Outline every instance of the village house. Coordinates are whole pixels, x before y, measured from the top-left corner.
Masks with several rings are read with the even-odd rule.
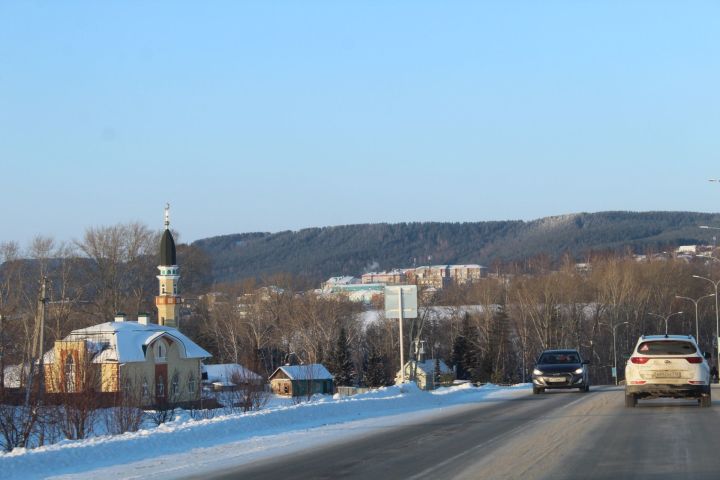
[[[404,370],[406,381],[413,378],[418,387],[423,390],[431,390],[441,386],[452,385],[455,378],[454,372],[443,360],[437,359],[428,359],[419,361],[413,360],[406,362]],[[402,382],[402,377],[400,371],[398,371],[395,380],[397,385]]]
[[[279,367],[270,375],[269,379],[272,393],[284,396],[309,396],[313,394],[334,394],[334,388],[333,384],[334,376],[321,364],[308,364],[306,365],[286,365]]]

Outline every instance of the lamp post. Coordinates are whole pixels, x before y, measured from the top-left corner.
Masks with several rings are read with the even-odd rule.
[[[665,335],[667,335],[668,331],[668,321],[672,316],[679,315],[685,313],[682,311],[678,311],[680,312],[675,312],[665,316],[658,314],[652,313],[648,313],[648,315],[651,315],[665,320]]]
[[[614,359],[613,366],[615,374],[614,376],[615,380],[615,384],[618,385],[619,383],[618,381],[619,377],[617,369],[616,341],[616,332],[618,327],[620,326],[629,324],[629,322],[623,322],[616,325],[612,326],[605,324],[611,328],[613,337],[613,355]]]
[[[698,343],[700,342],[699,337],[698,309],[698,302],[703,299],[716,296],[716,294],[710,294],[697,298],[699,299],[691,299],[693,298],[677,295],[676,294],[675,298],[688,300],[694,303],[695,309],[696,336],[696,339]]]
[[[715,291],[715,300],[716,322],[716,335],[715,340],[718,344],[717,347],[716,366],[720,364],[720,342],[718,342],[720,335],[720,315],[718,309],[718,284],[720,284],[720,280],[714,281],[708,278],[696,275],[694,275],[692,277],[704,280],[714,285]],[[714,257],[708,257],[711,258],[716,258]]]

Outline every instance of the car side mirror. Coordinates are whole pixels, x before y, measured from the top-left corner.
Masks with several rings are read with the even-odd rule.
[[[587,360],[583,360],[582,363],[584,365],[590,365],[591,363],[591,362]]]
[[[711,358],[711,354],[708,352],[703,352],[703,358],[707,359],[705,360],[710,360]]]

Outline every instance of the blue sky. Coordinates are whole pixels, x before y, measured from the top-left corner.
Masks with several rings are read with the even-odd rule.
[[[614,210],[663,210],[720,211],[720,186],[706,181],[720,175],[720,2],[565,1],[430,2],[418,1],[226,1],[202,2],[138,1],[0,1],[0,241],[16,240],[24,245],[37,233],[66,241],[81,237],[86,227],[138,220],[161,229],[163,204],[171,202],[173,225],[185,241],[221,234],[372,222],[532,219],[557,214]]]

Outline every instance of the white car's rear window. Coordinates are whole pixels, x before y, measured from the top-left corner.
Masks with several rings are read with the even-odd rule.
[[[637,348],[637,352],[644,355],[683,355],[694,354],[698,351],[693,343],[685,341],[675,341],[664,340],[660,341],[649,341],[641,343]]]

